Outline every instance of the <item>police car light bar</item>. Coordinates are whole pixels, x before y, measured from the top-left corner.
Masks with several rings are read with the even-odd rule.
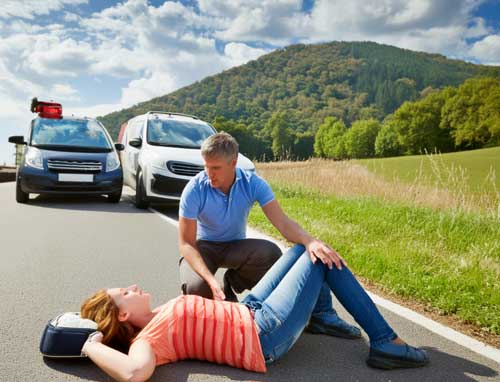
[[[38,114],[41,118],[62,119],[62,105],[58,103],[37,101],[37,98],[33,98],[31,105],[31,111]]]

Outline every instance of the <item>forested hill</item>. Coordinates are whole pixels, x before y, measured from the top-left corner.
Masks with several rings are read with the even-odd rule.
[[[99,118],[116,138],[121,122],[149,110],[173,111],[196,115],[205,120],[212,122],[218,116],[221,121],[230,120],[243,124],[245,130],[261,140],[270,142],[270,132],[265,127],[271,116],[278,111],[286,111],[291,129],[296,134],[313,135],[327,116],[335,117],[345,122],[348,127],[354,120],[372,118],[380,120],[398,108],[404,101],[415,100],[437,88],[441,88],[447,85],[457,86],[470,77],[479,76],[500,77],[500,68],[472,64],[461,61],[448,59],[440,55],[423,53],[370,42],[333,42],[325,44],[305,45],[293,45],[270,53],[246,64],[207,78],[169,94]]]

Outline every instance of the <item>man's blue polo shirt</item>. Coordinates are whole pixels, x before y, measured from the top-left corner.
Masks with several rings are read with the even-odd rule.
[[[236,178],[228,195],[210,185],[209,178],[204,170],[191,179],[183,190],[180,203],[179,216],[189,219],[197,220],[197,239],[222,242],[245,239],[248,213],[256,200],[262,207],[274,199],[274,194],[266,181],[253,172],[236,168]]]

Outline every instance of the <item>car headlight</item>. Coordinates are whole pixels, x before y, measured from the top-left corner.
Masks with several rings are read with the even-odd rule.
[[[41,151],[36,148],[32,147],[30,147],[27,151],[25,158],[26,164],[29,166],[34,168],[43,170],[44,169],[43,164],[43,157]]]
[[[120,162],[117,154],[113,151],[114,152],[109,153],[106,158],[106,172],[109,172],[115,170],[120,167]]]

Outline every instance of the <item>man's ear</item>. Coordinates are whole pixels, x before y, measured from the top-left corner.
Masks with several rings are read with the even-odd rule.
[[[233,158],[230,163],[231,163],[232,168],[233,167],[236,167],[237,161],[238,158],[236,157],[237,158]]]
[[[120,311],[118,315],[118,319],[120,322],[124,322],[127,321],[130,315],[129,312],[122,312]]]

